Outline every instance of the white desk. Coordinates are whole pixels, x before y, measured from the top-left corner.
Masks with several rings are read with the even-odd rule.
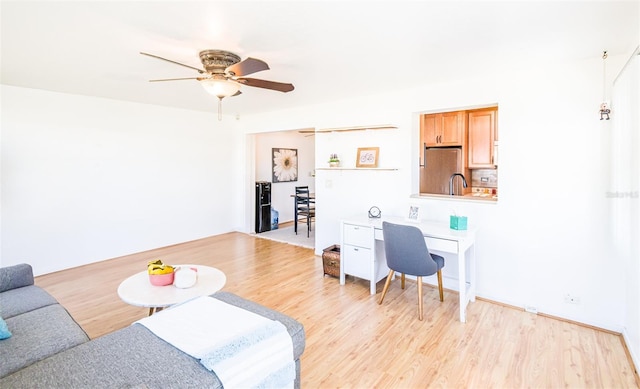
[[[370,294],[376,294],[376,283],[388,275],[389,270],[386,264],[386,257],[384,251],[382,225],[383,221],[399,224],[414,225],[422,231],[430,251],[456,254],[458,263],[458,283],[460,307],[460,322],[466,322],[466,308],[469,301],[475,301],[475,229],[459,231],[450,229],[448,223],[427,221],[418,222],[411,222],[401,217],[385,217],[381,219],[371,219],[363,216],[344,219],[341,224],[341,243],[340,284],[345,285],[345,275],[349,274],[364,279],[370,280]]]

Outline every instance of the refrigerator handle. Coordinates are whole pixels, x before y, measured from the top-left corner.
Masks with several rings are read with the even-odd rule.
[[[427,149],[426,142],[424,142],[423,145],[423,167],[426,167],[427,163],[427,157],[426,153]]]

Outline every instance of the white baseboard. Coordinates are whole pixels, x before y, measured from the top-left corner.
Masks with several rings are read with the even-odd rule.
[[[640,356],[636,353],[640,352],[640,350],[638,350],[633,348],[627,332],[626,328],[623,328],[622,332],[622,336],[624,340],[627,349],[631,357],[636,372],[640,373]]]

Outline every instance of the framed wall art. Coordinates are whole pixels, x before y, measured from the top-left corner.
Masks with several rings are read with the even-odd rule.
[[[298,160],[297,149],[276,148],[272,148],[272,181],[273,183],[298,181]]]
[[[368,147],[366,148],[358,148],[357,152],[357,156],[356,167],[363,167],[374,168],[378,166],[379,147]]]
[[[408,211],[407,220],[413,222],[420,222],[421,220],[421,215],[420,206],[415,204],[411,204],[413,205],[410,205]]]

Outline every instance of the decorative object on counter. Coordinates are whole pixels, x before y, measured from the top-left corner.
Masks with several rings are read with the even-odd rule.
[[[324,275],[330,275],[334,277],[340,277],[340,245],[332,245],[332,246],[325,248],[322,255],[323,263],[323,269]]]
[[[164,264],[160,259],[148,261],[147,269],[149,276],[149,280],[152,285],[157,286],[165,286],[173,284],[175,275],[175,269],[173,266]]]
[[[338,155],[334,153],[335,154],[330,154],[329,162],[329,166],[332,167],[339,167],[340,165],[340,161]]]
[[[378,162],[379,148],[377,147],[368,147],[364,148],[358,148],[357,153],[356,167],[363,167],[374,168],[378,166]]]
[[[381,218],[381,211],[377,206],[373,206],[369,209],[368,213],[368,217],[371,218]]]
[[[409,221],[416,222],[420,222],[421,218],[420,211],[420,207],[417,205],[410,205],[409,208],[407,219]]]
[[[175,287],[184,289],[189,288],[193,286],[197,283],[197,268],[193,267],[179,267],[175,272],[174,282],[173,283]]]
[[[467,228],[467,217],[465,216],[450,215],[450,228],[456,230],[466,230]]]
[[[603,97],[602,102],[600,105],[600,120],[610,120],[610,116],[611,110],[607,101],[606,94],[606,60],[608,56],[607,51],[603,51],[603,57],[602,55],[603,63]]]
[[[272,183],[285,182],[290,182],[297,181],[298,177],[298,166],[297,149],[273,148],[272,151]]]

